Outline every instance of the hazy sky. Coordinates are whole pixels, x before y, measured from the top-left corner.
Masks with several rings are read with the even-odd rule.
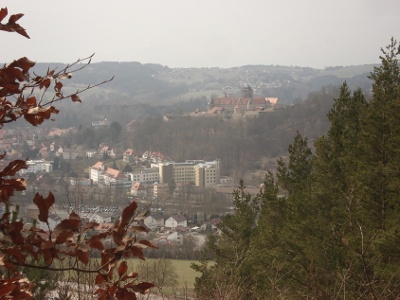
[[[31,37],[30,41],[16,34],[0,32],[1,43],[0,62],[6,62],[24,56],[39,62],[71,62],[96,52],[94,61],[135,61],[143,63],[157,63],[171,67],[231,67],[252,64],[271,64],[321,68],[327,66],[369,64],[379,62],[380,48],[388,45],[392,36],[400,41],[400,0],[203,0],[107,0],[70,0],[66,1],[44,0],[36,1],[0,0],[0,7],[8,7],[9,14],[20,13],[26,14],[19,22]]]

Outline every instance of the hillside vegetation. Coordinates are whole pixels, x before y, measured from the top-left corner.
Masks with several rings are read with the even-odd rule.
[[[375,68],[370,77],[373,81],[372,98],[368,99],[360,89],[353,91],[344,83],[328,114],[330,126],[326,133],[314,141],[314,152],[310,147],[308,138],[298,132],[289,147],[289,159],[278,159],[275,173],[267,172],[262,190],[256,197],[244,193],[244,181],[235,195],[233,214],[225,217],[219,227],[221,234],[210,238],[209,247],[215,258],[215,264],[211,266],[205,261],[194,267],[202,274],[195,282],[198,299],[400,299],[400,226],[398,221],[400,185],[399,161],[400,157],[399,145],[400,133],[398,118],[400,106],[400,48],[394,39],[383,53],[381,66]]]

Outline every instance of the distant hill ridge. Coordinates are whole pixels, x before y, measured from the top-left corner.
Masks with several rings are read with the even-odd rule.
[[[324,69],[317,69],[306,67],[267,65],[247,65],[239,67],[225,68],[172,68],[156,64],[142,64],[138,62],[99,62],[91,64],[74,75],[68,84],[75,86],[97,83],[114,76],[114,80],[103,87],[110,90],[115,94],[130,98],[135,102],[150,102],[154,104],[166,104],[204,97],[221,96],[225,93],[234,94],[240,91],[241,87],[246,84],[251,85],[257,95],[263,97],[279,97],[283,102],[288,103],[305,98],[310,92],[318,90],[325,86],[335,86],[340,85],[346,80],[351,88],[369,89],[371,84],[368,76],[375,65],[361,65],[328,67]],[[36,63],[35,72],[42,74],[49,68],[61,69],[64,65],[55,63]]]

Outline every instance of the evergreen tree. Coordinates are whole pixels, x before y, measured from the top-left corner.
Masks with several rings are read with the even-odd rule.
[[[239,189],[234,192],[234,213],[223,218],[222,222],[218,226],[222,234],[219,236],[210,236],[208,246],[213,254],[215,262],[213,266],[209,267],[204,263],[194,266],[194,269],[201,272],[201,277],[196,280],[195,287],[197,296],[201,299],[252,299],[249,294],[248,287],[250,280],[243,274],[248,274],[248,265],[244,263],[248,258],[250,244],[252,237],[255,233],[256,222],[259,210],[259,197],[252,198],[251,195],[246,193],[243,181],[241,181]]]
[[[285,246],[285,232],[287,219],[285,214],[286,210],[286,198],[277,196],[279,189],[272,173],[268,172],[265,178],[262,190],[255,198],[259,198],[261,208],[255,230],[251,240],[250,249],[248,252],[248,258],[245,262],[245,266],[244,270],[249,270],[245,274],[249,279],[248,289],[253,299],[278,299],[284,295],[288,288],[289,274],[293,268],[287,263],[290,259],[290,254],[282,250]]]
[[[360,88],[352,93],[345,82],[328,115],[331,126],[328,133],[315,141],[315,156],[308,145],[308,140],[297,133],[290,147],[288,160],[279,159],[276,178],[267,172],[262,192],[253,197],[245,194],[243,182],[235,195],[235,213],[224,219],[220,227],[222,234],[211,238],[210,247],[215,256],[215,264],[211,268],[204,263],[196,267],[203,275],[196,280],[196,290],[202,299],[400,299],[400,225],[398,221],[400,206],[400,126],[398,121],[400,114],[400,65],[398,59],[400,49],[393,38],[391,43],[383,52],[381,65],[375,68],[370,77],[374,81],[372,99],[368,102]]]
[[[339,97],[335,99],[334,104],[328,115],[331,126],[327,134],[318,139],[315,144],[316,150],[316,155],[313,163],[314,169],[315,200],[318,207],[321,231],[325,233],[324,244],[326,252],[325,263],[320,267],[329,279],[332,290],[332,296],[339,292],[350,297],[351,291],[349,277],[358,273],[361,267],[356,249],[359,245],[359,239],[357,223],[360,206],[360,196],[358,192],[360,185],[355,179],[358,170],[361,140],[361,121],[368,105],[360,89],[351,95],[346,82],[341,87]]]
[[[370,77],[373,81],[373,97],[368,103],[359,89],[351,96],[346,84],[342,85],[341,93],[328,115],[331,127],[327,135],[317,140],[315,165],[316,196],[325,219],[324,230],[327,234],[326,242],[332,250],[330,257],[332,264],[325,271],[331,274],[339,293],[349,298],[393,299],[398,297],[400,281],[398,271],[399,261],[399,250],[400,239],[397,213],[399,209],[399,154],[398,145],[400,141],[400,128],[397,121],[400,110],[399,101],[399,66],[397,58],[399,52],[396,41],[392,40],[381,58],[382,62],[381,66],[375,68]]]
[[[366,237],[370,237],[369,247],[362,265],[369,271],[364,273],[364,282],[368,283],[368,292],[372,295],[382,294],[399,297],[400,293],[400,275],[398,271],[400,266],[400,225],[398,221],[398,213],[400,209],[400,151],[399,147],[400,141],[400,125],[398,121],[400,114],[400,67],[398,58],[400,50],[396,40],[392,39],[386,50],[382,49],[381,66],[375,67],[370,77],[373,81],[373,96],[362,124],[362,147],[364,151],[360,153],[360,167],[357,179],[361,185],[360,193],[362,200],[363,219],[359,222],[363,227]],[[389,290],[385,284],[390,284]]]

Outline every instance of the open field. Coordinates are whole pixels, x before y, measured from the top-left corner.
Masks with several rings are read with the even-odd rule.
[[[201,274],[195,271],[190,267],[192,263],[200,263],[195,260],[186,260],[168,259],[172,263],[172,267],[178,275],[177,281],[178,281],[176,289],[177,291],[181,291],[186,288],[190,291],[192,291],[194,287],[195,277]],[[131,264],[133,270],[138,270],[138,266],[140,262],[138,259],[133,259],[128,262]],[[153,259],[147,258],[145,262],[151,263],[157,259]],[[169,292],[169,289],[166,289],[166,292]]]

